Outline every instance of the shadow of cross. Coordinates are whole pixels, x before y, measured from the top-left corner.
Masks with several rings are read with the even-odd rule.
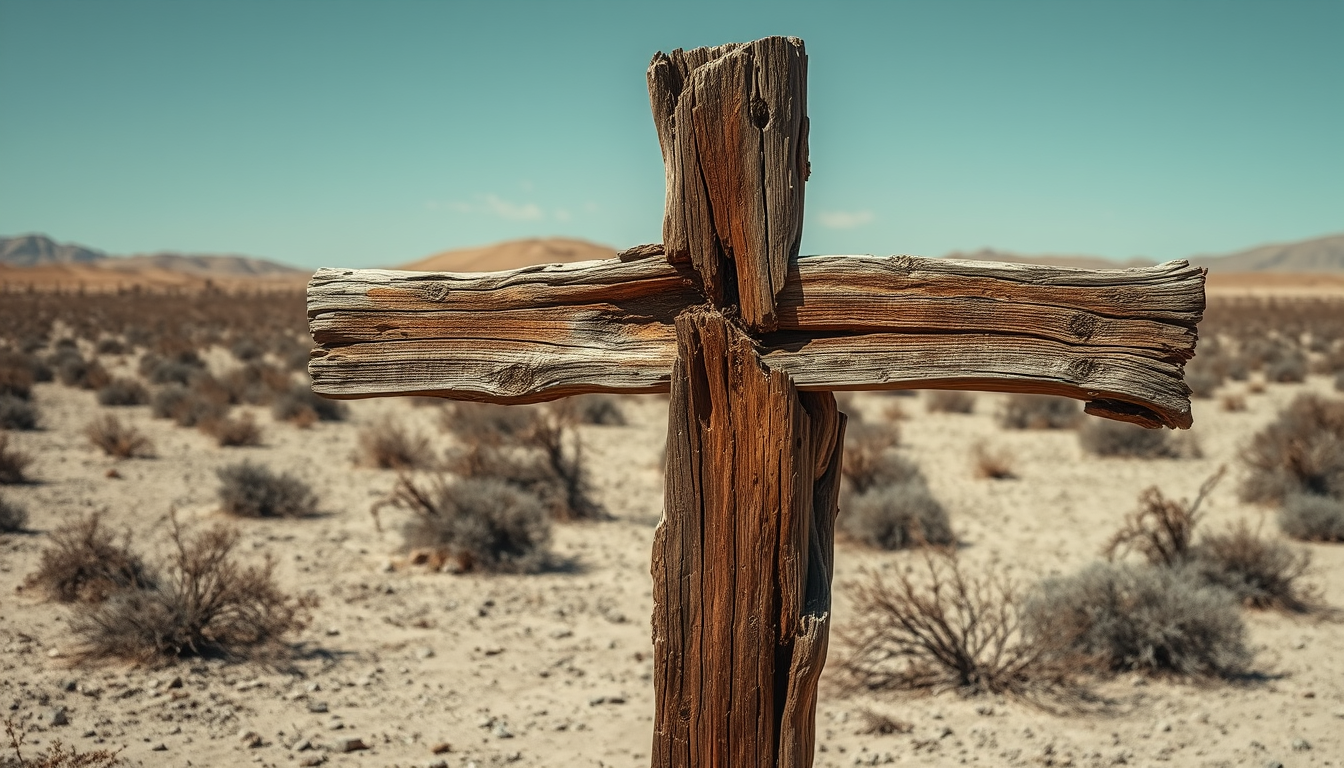
[[[845,419],[837,410],[833,390],[932,388],[1049,394],[1085,400],[1088,413],[1152,427],[1188,428],[1192,417],[1182,368],[1193,353],[1204,304],[1204,272],[1181,260],[1141,269],[1093,270],[896,256],[798,256],[807,172],[806,57],[801,39],[777,38],[655,55],[648,72],[650,100],[665,163],[667,190],[662,244],[633,247],[615,259],[472,274],[323,269],[310,282],[307,301],[315,350],[309,367],[316,393],[338,398],[420,394],[497,403],[530,403],[583,393],[670,393],[665,509],[653,549],[655,677],[654,766],[806,766],[812,763],[817,682],[827,650],[835,516]]]

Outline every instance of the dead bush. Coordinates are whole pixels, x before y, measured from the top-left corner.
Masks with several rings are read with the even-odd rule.
[[[1149,429],[1128,423],[1098,418],[1087,419],[1078,431],[1079,443],[1083,450],[1094,455],[1103,457],[1154,458],[1179,458],[1186,455],[1196,458],[1199,454],[1197,445],[1192,442],[1176,441],[1171,438],[1169,431],[1162,429]]]
[[[152,402],[151,413],[157,418],[169,418],[174,420],[177,425],[185,427],[194,427],[206,421],[223,418],[228,414],[229,408],[227,404],[212,400],[198,392],[178,384],[171,384],[157,391]]]
[[[574,397],[556,404],[557,407],[569,407],[576,423],[603,426],[624,426],[627,422],[618,400],[610,395],[593,394]]]
[[[855,540],[880,549],[893,550],[921,546],[948,546],[956,543],[945,508],[931,495],[921,476],[918,480],[877,487],[862,494],[850,494],[845,497],[839,523],[842,531]]]
[[[1228,590],[1245,606],[1258,609],[1276,609],[1294,612],[1307,612],[1318,604],[1316,596],[1299,582],[1310,566],[1310,554],[1280,542],[1264,539],[1250,529],[1244,519],[1223,533],[1205,534],[1191,552],[1192,567],[1205,581]]]
[[[0,394],[0,429],[25,430],[33,430],[37,428],[38,422],[38,409],[30,402],[9,394]]]
[[[233,447],[256,446],[261,444],[262,432],[251,413],[245,413],[238,417],[211,418],[200,422],[198,426],[201,431],[213,438],[220,447]]]
[[[1213,369],[1206,367],[1191,367],[1186,368],[1184,379],[1194,398],[1201,399],[1208,399],[1213,397],[1217,389],[1222,385],[1223,377]]]
[[[1296,539],[1308,541],[1337,542],[1344,541],[1344,499],[1305,494],[1295,494],[1287,498],[1278,514],[1279,527],[1284,534]]]
[[[1077,402],[1068,398],[1042,395],[1014,394],[1005,398],[997,416],[998,424],[1005,429],[1071,429],[1077,426],[1082,414]]]
[[[113,414],[106,414],[88,423],[84,431],[90,442],[103,451],[106,455],[118,458],[149,457],[153,456],[153,447],[151,441],[137,430],[133,425],[125,424]]]
[[[399,423],[381,421],[361,429],[359,436],[360,449],[359,464],[382,469],[409,469],[427,466],[433,459],[428,439],[422,435],[411,433]]]
[[[537,572],[548,564],[551,527],[545,504],[533,494],[496,478],[464,478],[451,482],[439,475],[423,487],[403,474],[389,497],[374,507],[375,518],[381,508],[390,507],[410,512],[412,517],[403,529],[408,547],[433,549],[457,571]]]
[[[156,582],[156,575],[131,548],[131,534],[126,529],[119,539],[102,524],[102,512],[94,512],[85,517],[62,524],[51,532],[48,546],[41,553],[38,569],[26,579],[27,585],[37,589],[49,599],[64,603],[102,601],[116,591],[152,587]]]
[[[975,476],[984,479],[1011,479],[1015,477],[1013,470],[1013,462],[1011,453],[1005,449],[992,449],[983,441],[979,441],[972,446],[972,463]]]
[[[263,405],[272,403],[280,393],[286,393],[293,384],[290,373],[255,360],[226,372],[219,383],[227,393],[230,403],[237,404]]]
[[[849,489],[855,493],[864,493],[875,487],[903,482],[917,475],[918,468],[898,455],[894,449],[899,442],[900,430],[896,424],[885,424],[881,425],[858,422],[847,427],[842,469],[842,473],[848,482]]]
[[[125,344],[119,339],[112,337],[104,337],[98,341],[95,347],[96,354],[121,355],[127,352]]]
[[[455,435],[464,443],[470,445],[479,444],[494,445],[520,442],[531,429],[537,408],[465,402],[451,404],[440,413],[441,427]]]
[[[973,412],[976,399],[975,395],[967,392],[956,390],[930,390],[925,392],[924,403],[926,411],[930,413],[947,413],[968,414]]]
[[[316,514],[317,500],[307,483],[287,473],[275,474],[265,467],[248,461],[244,461],[215,470],[220,483],[218,494],[222,511],[239,517],[270,518],[302,517]]]
[[[173,516],[171,533],[174,550],[157,585],[148,588],[121,590],[101,604],[78,606],[70,622],[71,631],[82,639],[85,658],[116,658],[147,663],[187,656],[217,656],[236,658],[263,655],[277,650],[284,638],[305,628],[317,599],[311,595],[295,598],[284,593],[274,579],[273,562],[268,558],[262,566],[241,566],[233,559],[239,532],[219,525],[191,537],[185,536]]]
[[[1235,597],[1227,590],[1209,584],[1187,567],[1172,568],[1097,562],[1074,575],[1047,579],[1035,588],[1026,603],[1024,621],[1027,635],[1049,641],[1054,657],[1101,671],[1135,671],[1189,675],[1233,676],[1245,672],[1253,656],[1245,642],[1245,629]]]
[[[13,718],[5,718],[5,729],[13,757],[0,756],[0,768],[109,768],[122,764],[119,755],[123,749],[111,750],[101,749],[90,752],[80,752],[74,748],[67,748],[59,738],[52,740],[50,747],[29,758],[24,756],[25,733]]]
[[[1139,497],[1139,509],[1127,516],[1120,530],[1113,535],[1102,552],[1109,560],[1135,550],[1151,564],[1170,567],[1178,566],[1188,559],[1193,539],[1193,532],[1200,518],[1199,508],[1203,501],[1222,478],[1226,468],[1222,468],[1203,483],[1193,504],[1166,499],[1156,485],[1145,489]]]
[[[205,371],[205,364],[194,350],[185,350],[165,358],[152,354],[147,354],[142,357],[139,364],[139,372],[151,382],[157,384],[172,384],[187,385],[196,376]]]
[[[1267,381],[1282,383],[1300,383],[1305,381],[1308,367],[1306,358],[1299,352],[1295,351],[1265,362],[1264,373]]]
[[[31,362],[28,355],[10,351],[0,351],[0,394],[26,400],[30,397],[34,379]]]
[[[1250,470],[1241,488],[1241,496],[1244,501],[1279,504],[1292,495],[1313,495],[1344,499],[1344,401],[1311,394],[1301,394],[1277,415],[1277,419],[1255,435],[1241,456]]]
[[[1247,408],[1245,397],[1239,394],[1227,394],[1222,397],[1221,402],[1222,409],[1226,412],[1244,412]]]
[[[52,358],[51,363],[59,382],[65,386],[89,390],[98,390],[112,381],[110,375],[97,360],[87,360],[74,348],[66,347],[58,350]]]
[[[909,569],[899,570],[890,581],[874,571],[847,587],[854,599],[853,623],[838,633],[844,652],[840,666],[851,684],[864,689],[958,689],[967,693],[1021,693],[1065,682],[1067,667],[1052,663],[1046,647],[1024,631],[1023,609],[1016,584],[1004,574],[993,571],[983,576],[967,575],[954,556],[929,556],[925,558],[926,572],[915,576]]]
[[[0,495],[0,533],[11,533],[21,531],[26,524],[28,515],[26,508]]]
[[[149,403],[149,394],[145,387],[137,380],[120,377],[114,379],[106,385],[98,390],[97,397],[99,404],[106,406],[134,406]]]
[[[272,406],[273,417],[277,420],[290,422],[300,426],[307,426],[317,421],[342,421],[347,417],[348,409],[342,402],[321,397],[312,391],[310,386],[296,384],[277,396]]]
[[[27,481],[25,471],[32,461],[32,456],[10,445],[10,435],[6,432],[0,430],[0,484],[19,484]]]

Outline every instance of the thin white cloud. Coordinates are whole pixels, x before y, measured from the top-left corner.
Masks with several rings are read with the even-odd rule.
[[[544,219],[548,217],[547,212],[535,203],[518,203],[502,198],[495,194],[476,195],[474,202],[452,201],[444,202],[430,201],[426,203],[426,207],[433,209],[441,207],[455,213],[491,215],[503,219],[519,221]]]
[[[819,216],[822,226],[834,229],[852,229],[870,223],[875,218],[871,210],[861,210],[859,211],[822,211]]]

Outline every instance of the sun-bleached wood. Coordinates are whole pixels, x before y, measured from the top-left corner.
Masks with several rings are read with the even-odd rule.
[[[824,661],[829,630],[833,543],[845,419],[830,393],[798,393],[786,374],[763,364],[753,341],[717,311],[700,309],[681,314],[675,322],[678,348],[670,400],[664,516],[656,532],[653,553],[654,602],[653,627],[656,703],[652,764],[655,768],[776,766],[793,768],[811,765],[817,683]]]
[[[776,302],[790,261],[797,256],[802,233],[804,184],[809,172],[806,103],[806,56],[801,39],[774,36],[752,42],[655,54],[647,73],[651,107],[665,163],[666,194],[664,238],[670,262],[690,262],[702,278],[705,295],[714,306],[738,306],[742,321],[754,331],[774,330]]]
[[[1190,426],[1189,393],[1183,382],[1183,364],[1193,353],[1204,304],[1203,271],[1182,262],[1125,270],[1092,270],[909,257],[819,256],[792,260],[780,298],[779,332],[760,337],[768,363],[791,373],[802,390],[948,388],[1056,394],[1094,402],[1092,413],[1151,425]],[[674,317],[683,308],[704,302],[689,266],[668,264],[654,248],[620,260],[539,266],[497,273],[464,274],[328,269],[316,273],[307,292],[310,326],[318,347],[310,364],[315,392],[335,397],[425,394],[504,403],[534,402],[587,392],[667,392],[675,353]]]

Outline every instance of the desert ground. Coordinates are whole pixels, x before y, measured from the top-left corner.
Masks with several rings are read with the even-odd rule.
[[[261,426],[261,445],[222,448],[209,435],[152,416],[150,405],[100,407],[94,392],[50,382],[32,386],[41,428],[9,432],[11,445],[33,456],[27,482],[0,489],[29,513],[25,531],[0,535],[0,709],[23,733],[29,754],[61,741],[80,750],[119,749],[126,764],[148,766],[305,765],[360,766],[636,766],[648,764],[652,717],[649,552],[661,512],[666,399],[650,396],[617,398],[625,425],[577,427],[602,519],[556,524],[551,547],[561,567],[534,574],[448,573],[407,562],[397,511],[384,509],[379,527],[370,509],[394,487],[398,472],[359,465],[360,432],[390,422],[424,436],[437,457],[456,440],[441,427],[443,406],[399,398],[351,402],[347,419],[301,427],[275,419],[267,406],[237,405]],[[834,637],[818,710],[816,765],[1337,766],[1344,764],[1344,624],[1325,611],[1308,614],[1244,610],[1254,673],[1231,681],[1123,673],[1089,680],[1097,702],[1077,709],[1051,707],[1015,696],[879,691],[856,693],[838,678],[845,644]],[[1238,456],[1250,437],[1302,391],[1336,398],[1334,375],[1310,375],[1301,383],[1267,383],[1256,372],[1246,381],[1227,381],[1216,394],[1241,394],[1245,410],[1225,411],[1217,398],[1196,400],[1193,435],[1200,458],[1102,458],[1083,452],[1074,430],[1005,430],[995,420],[1005,396],[978,394],[970,414],[928,412],[929,394],[854,393],[841,401],[852,419],[871,424],[898,423],[900,455],[917,463],[951,519],[959,559],[969,570],[999,566],[1024,585],[1091,564],[1147,486],[1174,498],[1192,498],[1204,480],[1225,465],[1229,474],[1207,499],[1204,527],[1216,531],[1244,518],[1268,537],[1282,539],[1270,510],[1239,501],[1237,490],[1246,468]],[[283,658],[251,661],[191,658],[157,664],[80,660],[80,640],[68,631],[71,610],[25,585],[53,529],[97,509],[148,554],[166,551],[170,510],[189,532],[222,522],[241,531],[240,555],[251,563],[273,557],[280,586],[321,600]],[[299,519],[237,519],[219,511],[217,469],[246,459],[298,476],[319,496],[318,514]],[[894,573],[922,566],[923,550],[880,551],[843,538],[837,545],[834,624],[840,635],[853,621],[852,584],[867,571]],[[153,458],[113,459],[92,446],[82,430],[102,412],[115,412],[153,441]],[[1307,579],[1332,606],[1344,606],[1344,545],[1290,542],[1313,557]],[[980,441],[1012,458],[1013,479],[977,478],[971,452]],[[115,376],[137,376],[137,352],[97,354],[85,338],[79,348]],[[239,364],[222,344],[203,351],[210,370],[220,376]]]

